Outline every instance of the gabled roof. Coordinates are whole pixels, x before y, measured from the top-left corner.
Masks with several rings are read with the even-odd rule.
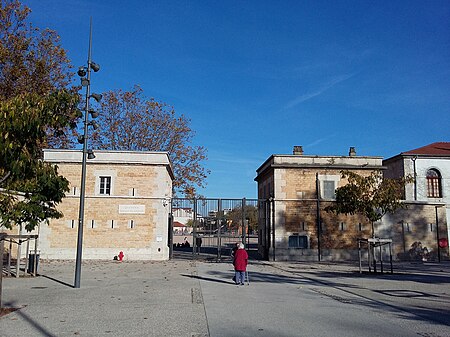
[[[403,155],[419,155],[440,156],[450,156],[450,142],[437,142],[415,149],[405,152],[400,153]]]

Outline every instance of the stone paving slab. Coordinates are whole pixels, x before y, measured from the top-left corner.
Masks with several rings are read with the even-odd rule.
[[[83,263],[81,275],[81,287],[77,289],[73,288],[74,270],[75,263],[71,261],[52,261],[40,263],[39,271],[40,277],[32,278],[4,279],[3,304],[22,308],[17,311],[0,318],[1,337],[18,336],[208,336],[208,330],[203,303],[197,300],[193,294],[200,294],[199,283],[197,279],[188,276],[196,273],[195,263],[188,261],[150,262],[111,262],[90,261]]]
[[[237,287],[231,282],[232,268],[231,264],[198,264],[199,275],[211,336],[383,336],[411,336],[450,337],[450,299],[450,264],[411,265],[397,266],[399,270],[392,274],[359,274],[358,264],[262,262],[249,265],[250,286]]]
[[[175,260],[164,262],[144,262],[84,261],[82,268],[80,289],[73,289],[75,261],[40,261],[39,278],[3,278],[3,304],[21,309],[0,318],[0,333],[1,337],[20,336],[224,336],[315,336],[352,337],[395,336],[450,337],[450,263],[404,263],[394,265],[394,274],[359,274],[357,263],[298,263],[251,261],[249,267],[250,285],[237,287],[231,280],[233,272],[232,264],[185,260]]]

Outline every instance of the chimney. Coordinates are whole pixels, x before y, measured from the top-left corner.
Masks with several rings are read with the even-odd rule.
[[[349,152],[349,156],[352,157],[356,156],[356,151],[355,147],[350,147]]]
[[[294,146],[293,150],[293,154],[296,155],[303,155],[303,150],[302,146]]]

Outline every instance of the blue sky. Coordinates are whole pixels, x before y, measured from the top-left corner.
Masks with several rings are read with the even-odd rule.
[[[119,89],[129,90],[137,83],[143,88],[145,95],[172,105],[177,112],[190,118],[192,128],[196,131],[195,144],[208,148],[207,168],[211,170],[206,190],[201,191],[204,196],[228,198],[256,198],[256,170],[271,154],[290,154],[294,145],[302,145],[306,155],[346,155],[350,146],[355,146],[358,155],[389,157],[437,141],[450,141],[450,1],[230,1],[153,1],[23,0],[33,10],[30,19],[37,27],[54,29],[60,34],[63,47],[67,49],[75,67],[86,64],[89,32],[89,18],[93,18],[93,60],[101,65],[101,71],[92,75],[92,91],[97,92]]]

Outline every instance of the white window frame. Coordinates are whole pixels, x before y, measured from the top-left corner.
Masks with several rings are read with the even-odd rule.
[[[118,173],[114,170],[97,170],[94,172],[95,180],[95,195],[102,196],[106,197],[109,196],[115,195],[114,191],[115,187],[115,182],[117,174]],[[110,193],[108,194],[101,194],[100,192],[101,180],[102,177],[109,177],[110,179]]]
[[[99,179],[99,194],[102,195],[111,195],[111,180],[112,182],[111,176],[100,176]]]
[[[335,190],[339,187],[339,182],[341,178],[340,175],[319,175],[318,177],[320,185],[320,199],[327,200],[335,200],[335,193],[332,198],[325,198],[325,182],[334,182],[334,186]]]

